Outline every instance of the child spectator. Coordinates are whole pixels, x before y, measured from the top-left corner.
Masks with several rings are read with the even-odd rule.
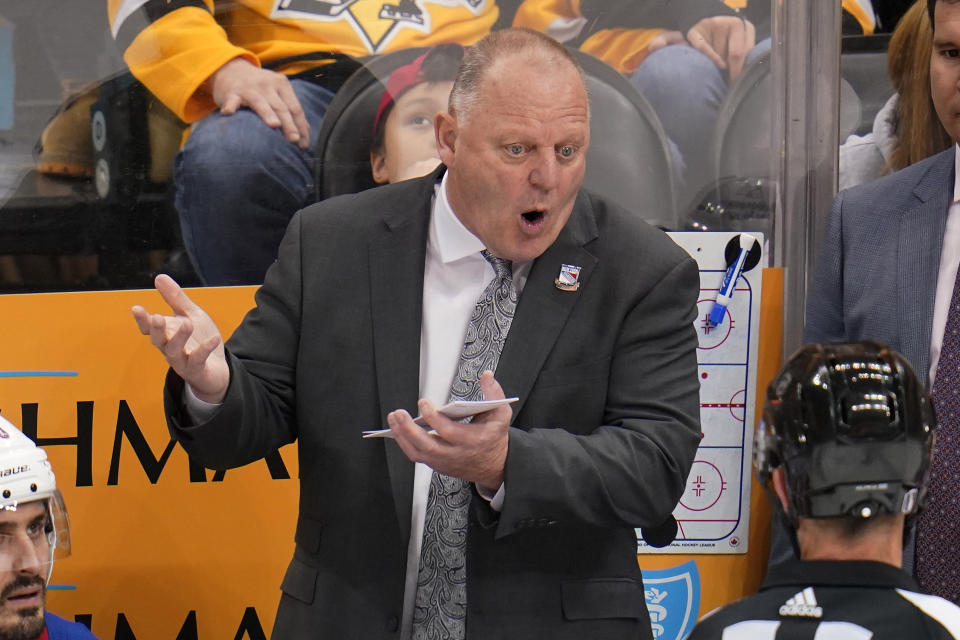
[[[423,176],[435,169],[440,162],[434,131],[434,117],[438,111],[446,111],[449,95],[464,51],[462,46],[454,44],[436,46],[410,63],[392,72],[380,102],[374,124],[370,160],[374,180],[380,184]]]

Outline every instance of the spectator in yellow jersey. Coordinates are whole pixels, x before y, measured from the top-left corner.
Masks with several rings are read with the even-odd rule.
[[[237,0],[228,4],[209,0],[107,0],[111,31],[133,74],[182,119],[194,126],[175,163],[176,204],[187,250],[201,279],[208,284],[259,283],[275,256],[282,235],[292,214],[313,200],[315,169],[311,143],[335,90],[358,64],[352,59],[404,48],[452,42],[470,45],[488,32],[500,14],[497,0]]]

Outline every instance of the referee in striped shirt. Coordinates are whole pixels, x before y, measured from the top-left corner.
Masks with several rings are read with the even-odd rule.
[[[900,568],[904,527],[922,505],[927,483],[935,420],[929,398],[905,359],[879,343],[809,345],[796,352],[768,388],[763,418],[756,431],[754,461],[758,476],[788,519],[801,560],[772,566],[759,592],[704,616],[688,640],[824,640],[941,639],[960,638],[960,608],[944,599],[921,593],[914,579]]]

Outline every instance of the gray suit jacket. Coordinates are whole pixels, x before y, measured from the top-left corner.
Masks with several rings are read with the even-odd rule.
[[[909,360],[918,376],[927,383],[934,301],[944,229],[953,191],[955,149],[947,150],[888,176],[841,192],[834,201],[808,298],[804,342],[878,340],[886,343]]]
[[[935,296],[944,231],[954,185],[955,150],[952,146],[947,150],[878,180],[841,191],[834,200],[807,303],[804,342],[879,340],[904,355],[924,385],[929,382],[930,348]],[[911,528],[905,545],[904,569],[913,571],[913,532]],[[784,559],[785,547],[774,540],[771,561]]]
[[[469,638],[649,638],[650,634],[633,528],[663,522],[681,496],[700,436],[694,316],[700,278],[695,262],[663,234],[598,197],[582,192],[561,236],[532,266],[495,374],[508,395],[517,395],[505,474],[506,499],[500,514],[476,496],[472,503],[467,545]],[[213,469],[246,464],[291,441],[298,440],[301,491],[295,553],[284,579],[274,638],[395,638],[401,613],[412,498],[413,466],[392,440],[362,440],[360,430],[384,425],[387,412],[400,407],[415,411],[418,391],[422,286],[430,204],[437,175],[326,201],[296,214],[252,310],[227,344],[232,381],[221,411],[206,424],[190,425],[180,411],[181,380],[168,377],[167,410],[172,431],[192,456]],[[578,292],[562,292],[553,285],[563,263],[581,266]]]

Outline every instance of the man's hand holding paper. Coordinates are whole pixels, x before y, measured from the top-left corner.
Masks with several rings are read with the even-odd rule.
[[[425,463],[439,473],[469,481],[493,492],[502,484],[508,446],[508,434],[512,413],[508,405],[503,405],[475,416],[469,424],[464,424],[443,416],[429,400],[421,399],[417,405],[427,424],[437,433],[432,434],[416,424],[408,412],[401,409],[388,414],[387,421],[399,446],[412,461]],[[490,370],[481,375],[480,383],[486,400],[504,399],[504,392]]]

